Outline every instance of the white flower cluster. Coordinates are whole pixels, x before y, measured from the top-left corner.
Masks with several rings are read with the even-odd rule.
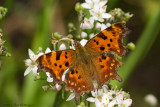
[[[95,89],[95,91],[91,91],[91,93],[93,97],[90,97],[86,99],[87,101],[91,102],[95,102],[96,107],[115,107],[113,106],[120,107],[127,107],[131,105],[132,103],[132,99],[129,98],[129,94],[123,91],[115,89],[108,90],[106,85],[105,85],[101,88],[103,89]]]
[[[107,5],[106,7],[107,0],[85,0],[85,3],[83,3],[80,5],[84,8],[89,10],[90,17],[88,18],[86,18],[85,16],[84,21],[85,22],[81,23],[80,28],[84,30],[87,29],[93,29],[95,27],[97,29],[101,30],[101,31],[110,26],[111,25],[110,23],[104,24],[105,19],[107,19],[111,18],[111,16],[108,12],[107,14],[106,11]],[[81,36],[82,38],[86,38],[87,37],[87,33],[83,31],[82,30]],[[93,36],[94,37],[95,34],[93,33],[89,34],[88,33],[90,40]]]

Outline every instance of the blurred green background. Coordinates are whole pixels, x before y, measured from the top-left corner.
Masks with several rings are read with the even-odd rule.
[[[6,50],[12,54],[11,58],[2,56],[0,57],[3,62],[1,66],[0,75],[0,106],[5,106],[4,104],[18,105],[19,104],[26,104],[26,106],[49,107],[66,107],[76,105],[74,101],[66,102],[65,100],[68,96],[68,94],[65,94],[65,98],[63,101],[61,98],[61,91],[57,92],[50,91],[44,92],[41,86],[45,85],[45,81],[34,81],[32,73],[24,77],[24,72],[26,68],[24,65],[24,60],[28,58],[28,48],[31,48],[35,53],[40,45],[44,50],[48,47],[52,48],[50,40],[52,32],[59,32],[60,34],[67,35],[68,32],[67,25],[69,22],[78,23],[78,19],[77,14],[74,9],[75,4],[78,2],[84,2],[81,0],[0,0],[0,6],[6,7],[8,10],[7,16],[0,21],[0,27],[3,31],[3,39],[6,39],[5,45],[8,49]],[[123,78],[123,82],[121,83],[114,81],[111,82],[112,85],[118,85],[118,87],[122,87],[125,91],[130,93],[133,102],[132,107],[151,107],[144,101],[144,97],[148,94],[154,94],[157,98],[160,103],[160,0],[109,0],[107,10],[110,10],[116,8],[121,8],[123,11],[131,13],[135,15],[128,21],[127,25],[132,31],[128,37],[128,42],[132,42],[136,44],[136,49],[133,51],[129,51],[123,60],[124,64],[123,66],[119,68],[119,75]]]

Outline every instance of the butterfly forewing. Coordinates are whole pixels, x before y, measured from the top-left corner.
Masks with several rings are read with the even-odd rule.
[[[50,73],[51,77],[53,77],[54,83],[58,83],[61,84],[62,82],[62,76],[65,70],[70,67],[74,65],[75,63],[75,51],[73,50],[65,50],[61,51],[56,51],[45,54],[39,57],[36,62],[38,63],[38,71],[46,71]]]
[[[128,30],[125,24],[126,23],[116,23],[109,27],[104,30],[98,34],[90,40],[89,40],[85,46],[87,49],[88,50],[92,53],[100,53],[106,51],[111,51],[119,55],[119,56],[123,56],[125,54],[126,50],[124,47],[123,42],[122,44],[123,38],[128,32]]]

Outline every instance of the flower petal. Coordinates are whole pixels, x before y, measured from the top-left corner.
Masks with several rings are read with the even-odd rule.
[[[49,48],[47,48],[45,52],[46,53],[52,52],[51,51],[51,49]]]
[[[106,18],[107,19],[111,17],[111,15],[107,13],[103,13],[102,16],[102,18]]]
[[[65,81],[65,76],[69,69],[65,70],[65,71],[62,76],[62,81]]]
[[[61,85],[57,84],[56,85],[56,89],[59,91],[62,87]]]
[[[28,49],[29,58],[34,61],[36,60],[35,57],[35,56],[34,52],[30,49]]]
[[[107,94],[105,92],[102,97],[102,104],[103,102],[106,106],[109,102],[109,98]]]
[[[66,48],[65,44],[61,44],[59,48],[59,50],[65,50]]]
[[[114,107],[115,103],[116,105],[116,100],[112,100],[108,105],[108,107]]]
[[[101,7],[105,5],[107,2],[107,1],[108,0],[99,2],[99,6]]]
[[[84,46],[86,45],[84,44],[86,44],[88,40],[82,39],[80,42],[81,45]]]
[[[48,72],[46,72],[47,78],[48,83],[49,82],[53,82],[53,78],[50,77],[50,73]]]
[[[88,97],[86,100],[90,102],[95,102],[95,98],[91,97]]]
[[[66,101],[69,101],[73,99],[74,97],[75,99],[75,94],[73,92],[68,98]]]
[[[86,38],[87,37],[87,33],[86,32],[82,32],[81,35],[82,38]]]
[[[24,76],[25,76],[30,73],[31,69],[31,67],[27,67],[27,69],[25,71]]]
[[[130,106],[132,103],[132,99],[126,99],[125,101],[124,99],[123,105],[126,107]]]
[[[30,66],[32,62],[30,59],[26,59],[25,61],[25,65],[28,66]]]
[[[90,5],[86,3],[82,3],[81,5],[82,7],[87,9],[91,9],[91,6]]]
[[[96,97],[95,99],[95,103],[96,107],[103,107],[102,101],[101,103]]]
[[[95,36],[93,32],[92,34],[89,35],[90,39],[91,39]]]

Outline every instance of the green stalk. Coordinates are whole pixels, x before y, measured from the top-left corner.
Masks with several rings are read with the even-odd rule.
[[[35,37],[33,41],[32,48],[35,52],[36,49],[37,51],[39,46],[41,46],[43,49],[47,47],[51,43],[50,40],[51,34],[51,30],[50,30],[53,18],[53,13],[54,15],[56,3],[54,2],[57,0],[46,0],[42,2],[44,2],[44,7],[42,9],[40,16],[36,17],[39,18],[38,22],[36,22],[40,25],[39,26],[37,33],[36,32]],[[24,78],[26,78],[24,83],[22,95],[23,95],[22,97],[23,103],[32,104],[45,103],[45,100],[41,102],[37,102],[41,99],[44,99],[42,98],[41,98],[43,94],[40,94],[40,92],[43,92],[42,86],[41,82],[43,81],[38,82],[40,81],[33,81],[33,75],[28,75]],[[44,97],[46,97],[45,95]],[[50,98],[49,100],[51,100]]]

